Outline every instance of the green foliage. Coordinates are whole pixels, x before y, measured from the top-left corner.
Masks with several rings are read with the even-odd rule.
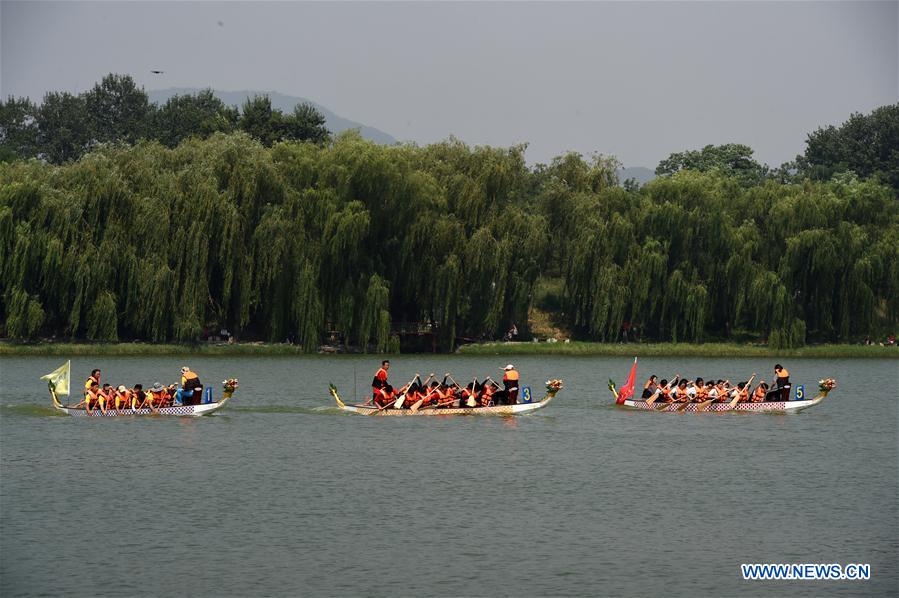
[[[234,130],[239,120],[239,112],[234,107],[227,107],[213,94],[212,90],[206,89],[195,95],[175,95],[152,113],[152,122],[151,127],[152,137],[159,140],[163,145],[172,148],[188,137],[205,138],[216,132],[229,132]]]
[[[868,115],[855,113],[839,127],[831,126],[820,128],[808,136],[806,149],[803,155],[797,156],[797,164],[801,172],[814,180],[827,180],[837,173],[851,171],[864,178],[875,177],[892,187],[895,192],[899,192],[899,103],[876,108]]]
[[[193,95],[175,95],[161,106],[149,102],[147,93],[128,75],[108,74],[88,92],[76,95],[65,92],[51,92],[46,94],[40,106],[36,106],[27,98],[10,97],[0,104],[0,162],[39,157],[56,165],[77,160],[97,145],[105,143],[121,143],[134,144],[144,140],[155,140],[172,149],[192,136],[203,139],[215,133],[243,130],[269,147],[280,141],[307,141],[317,144],[326,143],[331,137],[325,126],[325,117],[311,104],[298,104],[289,115],[272,109],[269,96],[258,96],[247,101],[242,112],[235,106],[226,106],[208,89]]]
[[[110,291],[101,291],[89,312],[88,321],[87,337],[92,340],[113,341],[118,341],[118,334],[116,302],[115,296]]]
[[[90,90],[83,95],[93,140],[100,143],[118,141],[133,143],[147,136],[147,127],[149,123],[150,106],[146,92],[141,88],[139,89],[130,75],[108,74]]]
[[[7,335],[14,339],[27,339],[34,338],[44,322],[45,314],[40,302],[35,298],[28,295],[25,291],[18,287],[14,287],[8,291],[8,296],[5,302],[7,306],[6,325]]]
[[[0,101],[0,161],[9,161],[19,156],[33,155],[37,145],[37,130],[36,119],[37,109],[28,98],[16,98],[11,96],[4,102]]]
[[[693,170],[701,172],[708,172],[717,171],[727,176],[736,178],[747,184],[755,184],[761,181],[767,174],[767,168],[752,158],[753,151],[749,146],[738,144],[726,144],[718,146],[708,145],[701,149],[672,154],[666,159],[660,162],[655,172],[658,176],[670,175],[683,170]]]
[[[329,138],[329,134],[325,126],[325,117],[310,104],[298,104],[292,114],[284,115],[281,110],[272,108],[271,101],[268,95],[256,96],[249,99],[244,103],[239,121],[239,128],[269,147],[279,141],[291,140],[296,141],[309,141],[315,143],[325,143]]]
[[[616,342],[626,329],[646,340],[696,343],[730,337],[733,330],[748,331],[781,348],[800,347],[808,340],[842,341],[894,331],[899,318],[899,205],[891,188],[848,172],[824,181],[748,183],[747,168],[738,167],[748,150],[729,146],[731,168],[681,168],[638,189],[617,186],[614,159],[567,154],[532,170],[524,163],[523,148],[471,147],[456,139],[427,146],[379,146],[349,132],[332,140],[284,141],[285,118],[317,120],[306,108],[280,117],[263,98],[252,100],[238,121],[208,94],[174,99],[154,114],[163,143],[101,144],[75,161],[93,140],[72,129],[65,145],[53,146],[58,167],[36,160],[0,163],[0,320],[10,338],[29,339],[42,333],[100,340],[195,341],[208,329],[227,328],[240,338],[294,343],[306,351],[315,350],[329,330],[339,331],[347,343],[383,353],[399,350],[393,322],[419,322],[435,332],[439,349],[451,350],[460,338],[499,338],[514,324],[526,339],[530,307],[553,312],[553,320],[579,338]],[[39,134],[53,121],[76,127],[69,113],[87,115],[87,107],[78,96],[49,96],[36,117]],[[116,79],[96,92],[142,105],[133,88]]]
[[[82,96],[75,96],[66,92],[59,93],[51,92],[46,94],[37,114],[37,154],[54,163],[63,163],[79,158],[92,142],[92,130],[89,122],[86,102]],[[21,156],[30,156],[33,154],[29,153]]]

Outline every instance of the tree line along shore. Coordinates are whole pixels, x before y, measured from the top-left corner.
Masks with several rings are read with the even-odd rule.
[[[737,357],[820,358],[899,358],[898,346],[843,344],[809,345],[790,349],[776,349],[762,345],[730,343],[606,343],[575,341],[567,343],[497,342],[465,344],[457,348],[456,353],[464,355],[480,355],[525,356],[529,355],[634,357]],[[0,357],[43,356],[75,357],[82,356],[165,356],[169,355],[216,356],[296,356],[309,354],[302,346],[284,343],[208,343],[176,344],[132,343],[4,342],[0,341]]]
[[[245,106],[265,126],[185,132],[176,143],[128,133],[127,123],[115,123],[117,92],[113,85],[95,110],[108,109],[115,128],[84,143],[76,160],[10,153],[0,167],[0,336],[16,340],[56,337],[97,341],[196,342],[209,329],[227,328],[240,339],[294,344],[298,351],[314,351],[327,342],[378,352],[396,352],[402,347],[398,321],[426,326],[437,350],[451,351],[463,340],[497,339],[513,326],[528,340],[535,313],[572,339],[602,343],[620,340],[623,330],[636,329],[644,342],[701,343],[747,332],[777,352],[813,343],[847,343],[894,334],[899,322],[899,172],[892,140],[899,130],[899,103],[810,134],[805,154],[775,170],[754,161],[751,148],[732,144],[673,154],[659,165],[659,178],[643,186],[617,180],[614,158],[569,153],[530,168],[524,160],[525,144],[508,148],[472,147],[456,139],[421,147],[413,144],[379,146],[352,133],[304,138],[300,126],[288,137],[265,133],[286,130],[283,116]],[[11,126],[8,101],[0,112],[0,140],[9,148]],[[888,145],[860,145],[865,134]]]

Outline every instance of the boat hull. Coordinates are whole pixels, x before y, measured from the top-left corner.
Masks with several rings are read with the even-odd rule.
[[[120,409],[108,408],[104,414],[99,408],[95,408],[91,412],[87,412],[84,408],[70,407],[62,405],[53,391],[51,391],[54,408],[58,411],[74,417],[111,417],[144,416],[193,417],[197,417],[211,414],[223,408],[231,398],[232,393],[224,393],[222,399],[219,401],[197,405],[188,405],[165,407],[155,410],[148,408],[139,409],[125,408]]]
[[[755,402],[741,402],[731,407],[729,402],[717,403],[712,403],[699,409],[700,403],[690,403],[685,406],[681,403],[661,404],[647,404],[646,401],[625,400],[620,406],[632,409],[665,412],[735,412],[758,413],[785,413],[796,412],[816,405],[824,399],[825,395],[821,394],[812,399],[799,401]]]
[[[223,408],[228,399],[222,401],[200,405],[166,407],[156,410],[146,409],[122,409],[118,410],[110,408],[104,413],[99,409],[95,409],[88,413],[85,409],[79,408],[57,407],[57,410],[75,417],[113,417],[136,416],[165,416],[188,417],[197,417],[210,414]]]
[[[347,412],[372,416],[438,416],[461,415],[488,415],[511,416],[528,414],[545,407],[554,398],[555,393],[547,394],[541,401],[530,403],[521,403],[513,405],[500,405],[488,407],[430,408],[422,408],[415,411],[408,409],[397,409],[390,407],[381,409],[373,405],[348,405],[343,402],[334,388],[329,391],[335,399],[340,410]]]

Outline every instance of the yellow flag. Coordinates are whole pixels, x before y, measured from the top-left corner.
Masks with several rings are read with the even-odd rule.
[[[64,395],[68,396],[70,393],[70,361],[67,361],[66,363],[52,372],[40,378],[44,380],[47,380],[52,384],[57,395]]]

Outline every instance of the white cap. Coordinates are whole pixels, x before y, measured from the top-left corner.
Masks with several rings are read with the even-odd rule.
[[[512,364],[509,364],[503,368],[501,368],[505,371],[511,370],[515,368],[514,367]]]
[[[181,372],[184,373],[188,372],[189,370],[190,369],[186,366],[184,366],[181,368]]]
[[[120,392],[126,392],[126,388],[124,385],[120,385],[117,390]]]

